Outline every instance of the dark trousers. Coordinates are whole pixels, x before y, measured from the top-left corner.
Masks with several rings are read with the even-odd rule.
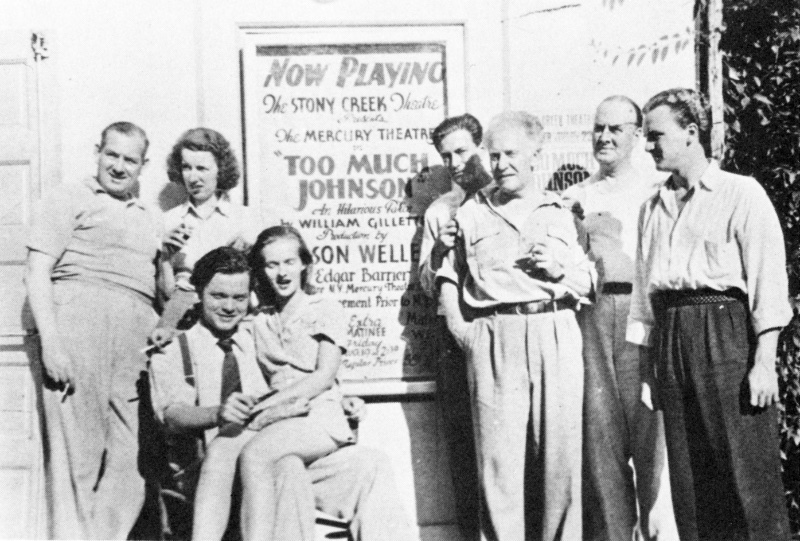
[[[660,412],[650,410],[642,403],[639,367],[639,347],[625,341],[627,318],[630,307],[630,294],[607,295],[600,294],[594,305],[583,307],[577,314],[582,333],[585,374],[584,407],[584,506],[584,540],[631,540],[637,521],[637,500],[641,515],[641,530],[649,540],[649,517],[658,495],[665,456],[664,431]],[[635,472],[635,484],[633,471],[628,463],[632,459]],[[671,515],[658,518],[672,522]]]
[[[655,369],[657,400],[663,409],[674,509],[681,541],[710,540],[776,541],[789,539],[788,519],[781,478],[776,415],[774,409],[757,409],[750,406],[747,379],[755,343],[749,323],[747,306],[741,300],[667,308],[656,306]]]
[[[458,525],[466,539],[477,539],[479,528],[479,489],[469,390],[467,376],[466,358],[448,331],[444,322],[440,320],[442,331],[446,337],[439,362],[437,376],[437,398],[444,422],[445,436],[450,453],[450,460],[455,499],[456,517]]]

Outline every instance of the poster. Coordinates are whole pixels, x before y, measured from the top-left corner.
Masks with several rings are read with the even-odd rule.
[[[536,169],[536,185],[543,189],[561,192],[571,185],[581,182],[597,169],[593,154],[592,132],[594,120],[594,112],[583,111],[563,112],[535,112],[544,127],[543,148]]]
[[[435,302],[419,287],[417,272],[423,215],[428,203],[450,187],[430,173],[441,168],[438,155],[430,141],[433,128],[448,116],[448,49],[443,41],[420,41],[405,43],[363,43],[356,41],[340,43],[282,44],[256,39],[244,50],[246,151],[250,205],[259,205],[262,215],[276,216],[300,229],[314,256],[314,268],[308,279],[318,292],[339,300],[346,314],[347,340],[340,376],[342,380],[432,379],[443,340],[437,326]]]

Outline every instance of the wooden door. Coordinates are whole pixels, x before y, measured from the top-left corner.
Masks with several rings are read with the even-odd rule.
[[[29,31],[4,31],[0,35],[0,435],[0,538],[41,538],[46,535],[41,434],[37,395],[38,389],[38,343],[25,302],[23,279],[25,256],[25,230],[30,218],[32,203],[42,194],[42,174],[53,171],[56,132],[48,133],[43,145],[43,127],[51,126],[57,120],[50,107],[42,107],[42,96],[51,96],[55,86],[47,73],[43,78],[41,67],[45,54],[41,33],[35,36]],[[52,154],[47,157],[42,154],[45,148]],[[49,86],[46,92],[41,91],[43,83]],[[52,116],[43,120],[44,113]]]

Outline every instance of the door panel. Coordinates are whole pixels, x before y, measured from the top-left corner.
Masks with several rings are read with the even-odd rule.
[[[41,122],[39,116],[40,67],[32,49],[30,31],[3,31],[0,37],[0,166],[0,296],[0,427],[0,523],[0,539],[43,538],[46,534],[44,515],[43,460],[36,378],[38,362],[38,341],[28,330],[33,328],[26,314],[23,277],[26,252],[24,238],[33,203],[41,194],[40,148]]]

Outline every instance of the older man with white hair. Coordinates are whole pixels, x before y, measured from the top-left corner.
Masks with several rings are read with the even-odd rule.
[[[583,372],[581,337],[574,311],[581,299],[590,293],[594,279],[593,267],[579,245],[572,215],[557,195],[545,193],[536,183],[534,167],[542,145],[542,125],[536,117],[524,112],[506,112],[492,119],[486,137],[495,184],[482,188],[455,212],[459,231],[456,246],[437,274],[441,284],[440,299],[451,332],[464,351],[467,359],[481,490],[485,505],[481,520],[482,539],[517,540],[581,540],[581,439]]]

